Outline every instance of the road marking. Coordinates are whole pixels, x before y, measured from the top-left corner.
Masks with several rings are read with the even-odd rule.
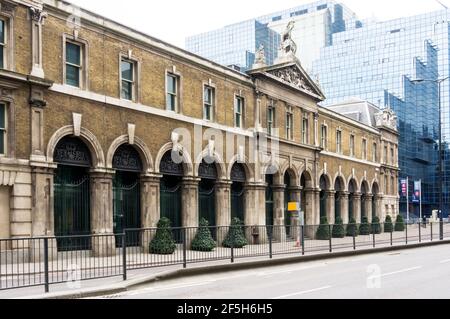
[[[326,290],[332,288],[332,286],[327,286],[323,287],[306,291],[299,292],[291,294],[278,297],[272,299],[275,299],[273,300],[283,299],[296,296],[303,295],[315,292]]]
[[[269,276],[279,274],[286,274],[294,272],[312,269],[325,267],[328,265],[324,264],[319,265],[309,266],[297,268],[292,268],[284,270],[268,272],[261,272],[256,275],[258,276]]]
[[[444,260],[440,262],[441,264],[450,263],[450,259],[446,260]]]
[[[401,270],[394,272],[383,274],[382,274],[378,277],[385,277],[395,275],[397,274],[409,272],[421,269],[424,267],[420,266],[417,266],[419,267],[414,267],[402,270]]]
[[[168,290],[173,290],[185,288],[203,286],[215,282],[215,280],[211,280],[209,281],[180,285],[173,286],[163,287],[145,288],[134,291],[127,292],[123,294],[120,295],[122,296],[133,296],[152,293],[155,293]]]

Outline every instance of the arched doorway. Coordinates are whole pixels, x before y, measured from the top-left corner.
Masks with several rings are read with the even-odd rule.
[[[214,159],[204,159],[200,165],[198,174],[201,179],[199,186],[199,219],[203,218],[207,220],[210,226],[216,226],[216,189],[215,185],[218,177],[217,168]]]
[[[322,175],[320,179],[320,184],[319,182],[320,188],[320,219],[324,218],[322,217],[327,217],[327,204],[328,196],[327,192],[329,189],[329,184],[326,176]]]
[[[71,137],[65,137],[57,144],[54,154],[54,160],[58,165],[55,171],[54,182],[54,224],[56,236],[78,236],[89,235],[91,231],[90,181],[89,170],[92,166],[91,154],[87,146],[79,138]],[[57,239],[58,251],[85,250],[90,249],[90,242],[89,238],[77,238],[66,237]]]
[[[368,213],[366,204],[368,200],[369,194],[369,189],[368,185],[366,181],[363,181],[361,187],[361,197],[362,195],[361,202],[361,218],[367,217],[368,219]]]
[[[173,228],[178,228],[182,227],[182,184],[184,173],[182,158],[177,152],[171,150],[165,153],[161,160],[160,167],[160,172],[162,175],[160,182],[160,212],[161,218],[165,217],[169,219]],[[174,231],[174,236],[179,243],[182,240],[181,235],[181,231]]]
[[[124,144],[119,147],[114,154],[112,166],[116,170],[113,182],[113,206],[114,212],[113,217],[115,234],[121,234],[126,229],[137,229],[142,227],[141,218],[140,180],[140,175],[143,169],[142,161],[139,154],[133,146]],[[134,232],[126,237],[128,246],[140,246],[138,232]],[[116,238],[116,245],[120,247],[121,243],[120,238]]]
[[[231,188],[231,218],[239,218],[244,224],[245,220],[245,188],[244,186],[247,179],[245,169],[243,165],[238,163],[235,163],[232,168],[231,173],[231,179],[232,183]]]
[[[357,193],[357,185],[355,180],[353,178],[349,183],[349,213],[348,211],[349,217],[349,223],[352,219],[352,218],[356,220],[355,212],[354,211],[355,197]]]
[[[334,187],[336,192],[335,199],[335,221],[338,217],[342,219],[342,208],[343,194],[345,190],[345,185],[343,180],[342,177],[338,177],[335,182],[335,186]]]

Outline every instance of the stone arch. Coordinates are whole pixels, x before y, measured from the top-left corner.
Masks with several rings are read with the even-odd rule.
[[[305,187],[311,189],[315,187],[314,183],[313,174],[310,170],[306,169],[302,171],[302,172],[300,175],[300,182],[302,185],[302,181],[304,178],[305,186]]]
[[[155,173],[160,173],[160,167],[161,161],[164,155],[169,151],[173,150],[174,145],[171,141],[163,146],[162,147],[159,151],[156,157],[154,165],[154,169]],[[194,174],[192,161],[191,157],[189,153],[183,149],[182,152],[184,175],[187,176],[193,176]]]
[[[154,169],[153,160],[149,149],[143,141],[137,137],[135,137],[134,144],[130,146],[134,147],[139,154],[141,158],[142,162],[144,166],[143,169],[143,173],[147,174],[152,173]],[[129,135],[123,135],[114,140],[109,149],[107,154],[106,163],[106,167],[112,169],[113,164],[112,163],[115,153],[119,147],[125,144],[129,143]]]
[[[340,175],[338,175],[335,177],[334,184],[334,188],[336,192],[342,192],[346,191],[347,187],[347,185],[344,177]]]
[[[332,190],[332,188],[333,186],[331,177],[327,173],[321,172],[321,174],[319,176],[319,182],[318,184],[320,189],[323,190],[327,191]],[[323,187],[324,185],[325,187],[325,188]],[[324,183],[325,180],[325,185]]]
[[[355,193],[359,193],[360,191],[359,185],[362,185],[359,182],[358,178],[356,176],[350,175],[347,180],[347,185],[350,186],[350,183],[354,183],[354,185],[352,185],[356,188],[354,189]],[[348,190],[350,193],[350,188]]]
[[[217,170],[218,180],[222,180],[226,179],[227,175],[227,170],[223,160],[219,153],[215,152],[214,152],[212,157],[213,159],[214,157]],[[198,156],[194,164],[195,165],[194,170],[194,176],[198,176],[199,167],[204,159],[209,156],[209,152],[208,149],[204,149]]]
[[[93,133],[85,128],[81,127],[80,136],[76,136],[84,142],[89,149],[91,154],[92,160],[92,164],[93,168],[105,168],[106,166],[103,150],[100,143]],[[61,140],[65,137],[69,136],[74,137],[74,125],[70,125],[61,128],[55,132],[48,142],[47,150],[47,154],[46,154],[48,162],[53,162],[53,157],[56,147]]]
[[[377,180],[374,180],[372,183],[372,195],[377,196],[375,195],[380,195],[380,188],[379,184]]]
[[[281,184],[283,184],[286,173],[290,175],[289,176],[291,180],[291,185],[289,186],[299,186],[300,184],[300,176],[298,175],[298,171],[294,166],[289,164],[290,163],[286,161],[279,171],[279,176]]]
[[[235,163],[241,164],[244,168],[246,174],[247,182],[254,182],[255,178],[254,173],[251,168],[248,158],[245,155],[244,162],[239,161],[239,156],[235,155],[230,161],[227,171],[227,175],[226,175],[228,180],[231,180],[231,172],[233,167]]]
[[[370,186],[366,180],[364,178],[361,183],[361,187],[360,190],[362,194],[367,194],[365,195],[371,194],[371,190]]]

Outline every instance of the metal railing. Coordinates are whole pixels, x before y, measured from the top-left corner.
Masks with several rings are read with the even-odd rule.
[[[126,280],[128,271],[133,270],[179,265],[185,268],[190,264],[214,261],[234,261],[242,258],[265,257],[272,258],[279,255],[293,255],[302,256],[320,253],[327,253],[423,243],[439,240],[440,223],[413,223],[404,225],[403,229],[383,224],[365,224],[306,226],[244,226],[181,228],[169,228],[169,251],[159,251],[151,244],[157,236],[158,229],[127,229],[122,234],[48,237],[38,238],[0,239],[0,290],[39,286],[44,286],[47,293],[51,284],[66,283],[76,285],[85,280],[122,276]],[[450,223],[446,222],[444,226],[444,239],[450,239]],[[198,241],[200,233],[209,237],[208,245],[202,245],[206,241]]]

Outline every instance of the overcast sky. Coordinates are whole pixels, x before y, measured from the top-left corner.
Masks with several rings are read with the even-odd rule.
[[[281,10],[312,2],[311,0],[164,0],[149,1],[141,0],[67,0],[72,3],[107,17],[123,24],[180,47],[184,48],[184,41],[187,36],[219,28],[226,25]],[[380,20],[386,20],[423,13],[439,9],[443,7],[435,0],[340,0],[358,15],[360,19],[374,17]],[[438,0],[447,6],[450,7],[450,0]]]

